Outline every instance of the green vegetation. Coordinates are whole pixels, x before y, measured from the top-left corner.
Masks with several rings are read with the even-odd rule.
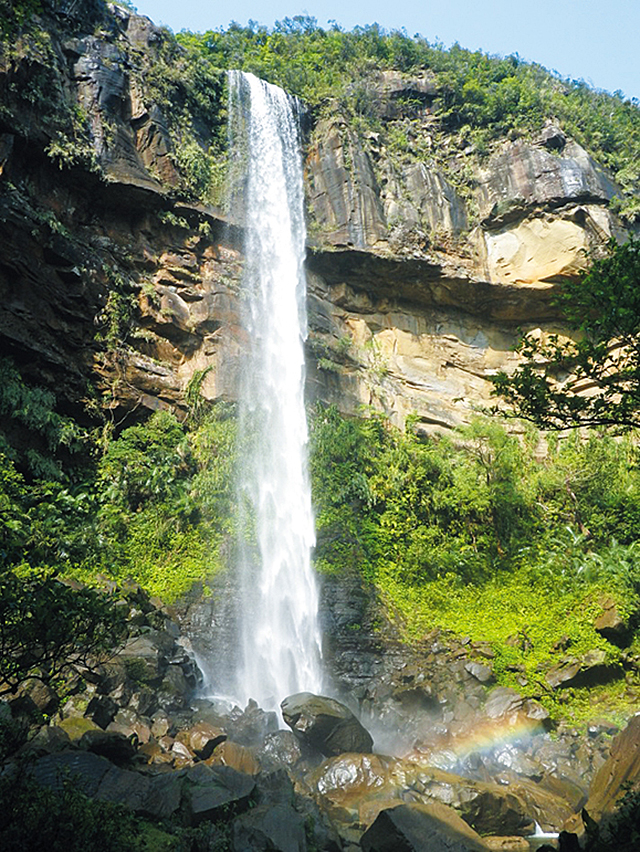
[[[29,678],[36,678],[55,689],[75,667],[90,668],[105,655],[110,655],[126,634],[123,614],[119,612],[114,599],[89,588],[74,589],[61,582],[47,570],[30,571],[24,565],[22,569],[4,570],[0,573],[0,621],[2,625],[0,636],[0,697],[15,694],[22,683]]]
[[[114,580],[135,579],[153,593],[170,600],[216,571],[220,564],[220,547],[231,529],[235,422],[230,408],[220,405],[207,412],[199,398],[198,382],[203,376],[197,377],[191,392],[194,428],[190,433],[171,413],[159,411],[145,423],[128,427],[116,438],[104,431],[88,432],[71,419],[57,413],[53,393],[24,383],[15,367],[7,360],[0,363],[2,382],[0,409],[4,416],[0,460],[0,516],[5,564],[10,573],[28,568],[52,576],[63,575],[89,581],[101,573]]]
[[[174,821],[157,823],[140,817],[127,807],[88,797],[77,788],[72,775],[62,779],[58,789],[45,788],[29,778],[28,764],[9,771],[0,780],[0,797],[4,805],[0,816],[0,844],[3,852],[91,852],[98,849],[102,852],[198,852],[202,851],[227,852],[232,848],[229,823],[225,816],[194,828],[185,827]]]
[[[40,12],[42,8],[41,0],[0,0],[0,39],[2,39],[14,36],[20,29],[22,29],[32,16]]]
[[[594,624],[604,596],[613,596],[624,615],[634,616],[640,604],[640,546],[636,538],[640,506],[640,482],[635,445],[629,438],[618,441],[596,431],[585,441],[577,434],[561,442],[549,439],[543,461],[536,456],[539,436],[532,429],[519,441],[495,423],[480,419],[454,437],[422,438],[385,427],[379,416],[360,421],[342,418],[334,409],[319,410],[313,421],[311,466],[317,517],[316,565],[323,571],[361,571],[376,587],[405,636],[415,640],[436,627],[492,643],[496,656],[495,669],[501,682],[542,698],[554,712],[588,718],[585,690],[572,692],[571,707],[560,707],[543,677],[561,649],[575,655],[600,647],[615,664],[620,652],[595,633]],[[621,714],[629,710],[622,695],[617,701]]]
[[[614,597],[622,614],[635,619],[640,597],[640,475],[635,441],[629,436],[617,440],[600,431],[559,440],[549,434],[542,452],[538,433],[531,427],[519,438],[507,434],[500,424],[482,418],[451,436],[420,437],[393,429],[378,414],[362,419],[343,418],[334,408],[318,408],[311,421],[311,470],[317,529],[316,566],[324,572],[356,572],[375,587],[406,638],[418,638],[436,627],[492,642],[499,679],[530,694],[545,694],[544,673],[561,649],[578,654],[601,647],[615,665],[620,652],[596,634],[593,624],[605,595]],[[234,504],[235,412],[229,405],[206,406],[199,394],[206,372],[195,374],[188,392],[191,408],[187,426],[163,410],[115,435],[70,430],[83,451],[81,460],[58,443],[66,420],[56,413],[51,395],[24,382],[9,362],[3,363],[3,394],[16,402],[5,410],[5,445],[0,482],[0,512],[6,565],[0,588],[1,604],[19,620],[26,598],[36,586],[43,607],[52,595],[70,618],[81,617],[73,591],[57,578],[68,576],[93,584],[98,576],[124,583],[129,577],[168,601],[218,571],[231,551],[236,528]],[[49,454],[51,467],[34,465],[25,437]],[[588,713],[579,690],[572,696],[572,713]],[[19,424],[21,439],[16,445],[13,419]]]
[[[193,53],[185,52],[168,30],[162,30],[155,41],[153,53],[137,53],[131,57],[135,64],[136,73],[149,104],[159,107],[166,121],[173,148],[172,158],[181,178],[181,194],[189,198],[216,204],[221,203],[226,169],[224,155],[226,144],[226,114],[224,90],[224,74],[212,64]]]
[[[147,849],[144,833],[144,824],[123,806],[116,806],[88,798],[76,789],[70,779],[59,791],[45,789],[22,774],[17,778],[7,777],[0,779],[0,789],[4,805],[0,819],[0,840],[3,850],[56,850],[60,852],[83,852],[91,848],[112,852],[143,850]]]
[[[501,371],[493,380],[495,394],[503,396],[514,406],[517,414],[547,429],[562,429],[583,426],[608,426],[624,430],[640,425],[640,241],[632,239],[621,246],[611,241],[608,255],[595,261],[589,270],[576,279],[563,283],[556,301],[562,309],[566,325],[575,334],[575,340],[560,339],[556,334],[544,338],[525,336],[517,349],[525,360],[511,376]]]

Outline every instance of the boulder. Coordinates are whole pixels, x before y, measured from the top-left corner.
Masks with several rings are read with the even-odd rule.
[[[309,749],[290,731],[281,730],[266,737],[263,745],[257,756],[263,768],[268,771],[274,771],[281,768],[292,770],[304,760],[308,759],[311,753]]]
[[[475,661],[471,661],[464,666],[465,670],[480,682],[484,684],[489,684],[495,682],[495,678],[492,669],[488,666]]]
[[[533,732],[537,729],[540,731],[549,729],[551,725],[550,715],[542,705],[532,699],[525,698],[515,690],[508,687],[497,687],[490,693],[485,705],[485,713],[490,719],[502,721],[511,726],[520,726],[524,724]]]
[[[53,753],[68,749],[71,745],[71,741],[68,733],[58,726],[51,725],[49,726],[42,726],[28,744],[28,753],[31,754],[41,755]]]
[[[616,604],[612,598],[608,597],[601,601],[603,612],[596,620],[594,624],[596,631],[607,640],[617,645],[626,645],[629,638],[629,621],[621,616]]]
[[[307,852],[304,818],[290,804],[278,803],[274,805],[260,805],[235,819],[233,823],[233,852]]]
[[[92,698],[88,704],[85,716],[93,721],[97,725],[104,730],[112,722],[118,711],[118,706],[114,699],[108,696],[98,695]]]
[[[488,836],[483,838],[485,843],[492,852],[531,852],[532,848],[527,838],[515,836]]]
[[[371,753],[374,741],[371,736],[347,707],[334,699],[307,693],[299,693],[288,697],[281,704],[282,713],[285,722],[301,740],[326,756],[334,756],[348,752]]]
[[[183,788],[183,800],[190,825],[195,826],[206,820],[214,819],[222,813],[240,812],[248,807],[250,798],[255,788],[255,782],[251,777],[226,766],[209,767],[201,763],[186,770],[186,782]]]
[[[102,755],[117,765],[128,764],[136,754],[136,749],[131,740],[122,733],[110,731],[94,730],[89,730],[82,735],[78,743],[80,748],[98,755]]]
[[[79,740],[87,731],[94,730],[101,730],[91,719],[75,716],[71,716],[58,722],[57,726],[65,732],[72,742]]]
[[[215,749],[227,739],[227,734],[222,729],[201,721],[197,723],[185,732],[188,739],[187,743],[195,754],[200,760],[206,760],[211,757]]]
[[[346,754],[326,760],[307,780],[319,795],[325,807],[334,818],[344,823],[371,824],[381,810],[409,801],[425,804],[445,804],[454,808],[462,818],[479,833],[525,835],[533,831],[534,821],[531,810],[517,785],[502,785],[476,781],[434,768],[423,761],[391,758],[377,755]]]
[[[21,684],[17,693],[18,697],[27,696],[34,704],[37,712],[46,715],[50,715],[56,711],[59,705],[59,699],[56,693],[49,685],[38,678],[31,678]]]
[[[137,714],[130,708],[126,708],[118,711],[112,722],[107,726],[107,731],[122,734],[127,738],[135,739],[140,743],[148,743],[151,737],[151,730],[147,720],[146,722],[139,718]]]
[[[260,771],[261,767],[259,762],[251,750],[243,745],[227,740],[218,745],[206,762],[208,766],[229,766],[238,771],[251,775],[256,775]]]
[[[546,680],[549,686],[553,689],[572,687],[592,686],[607,682],[615,676],[617,670],[608,662],[606,650],[598,649],[593,649],[581,657],[566,657],[548,671],[546,675]]]
[[[412,804],[399,806],[381,811],[375,821],[362,836],[361,845],[364,852],[486,852],[489,848],[480,836],[463,821],[452,808],[442,805],[426,805]]]
[[[72,779],[74,787],[89,797],[125,806],[141,816],[162,819],[177,817],[189,825],[195,825],[224,813],[238,813],[245,809],[256,785],[253,779],[228,767],[209,767],[202,764],[179,771],[167,772],[150,776],[115,766],[103,756],[83,751],[75,751],[47,755],[35,761],[29,770],[33,778],[41,785],[59,791],[68,779]]]
[[[260,747],[268,734],[277,732],[279,726],[275,712],[262,710],[254,700],[250,700],[242,714],[226,726],[230,739],[248,747]]]

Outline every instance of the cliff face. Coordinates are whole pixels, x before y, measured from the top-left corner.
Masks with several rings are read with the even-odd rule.
[[[167,101],[157,83],[159,62],[166,61],[166,35],[146,19],[95,2],[78,13],[47,13],[41,33],[4,46],[0,62],[0,331],[3,347],[35,380],[55,386],[69,406],[77,406],[96,377],[106,408],[119,418],[132,410],[185,409],[185,389],[195,374],[208,368],[201,390],[208,398],[233,397],[242,334],[237,321],[241,234],[216,208],[187,200],[194,184],[176,132],[176,108],[202,148],[210,142],[201,116],[189,111],[189,91],[176,82]],[[518,329],[554,323],[550,297],[555,283],[575,274],[584,266],[586,253],[623,231],[608,206],[617,188],[587,152],[551,123],[535,141],[505,140],[483,159],[463,151],[442,152],[441,158],[387,151],[376,133],[359,133],[337,114],[317,121],[304,148],[310,228],[308,267],[310,334],[308,345],[310,394],[354,413],[364,404],[383,410],[399,425],[412,413],[426,426],[456,426],[489,400],[488,374],[510,365]],[[425,140],[434,121],[432,79],[382,71],[371,82],[368,96],[379,115],[397,117],[409,95],[413,120]]]

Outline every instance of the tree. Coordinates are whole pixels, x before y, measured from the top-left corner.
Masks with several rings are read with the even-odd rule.
[[[631,239],[620,246],[613,240],[609,243],[607,255],[593,263],[590,269],[574,280],[563,283],[556,299],[573,339],[562,339],[556,334],[541,339],[531,335],[524,336],[517,349],[525,360],[511,375],[501,372],[491,379],[494,385],[493,394],[502,397],[513,405],[518,416],[533,421],[542,428],[555,430],[585,426],[605,426],[624,431],[640,425],[640,240]]]
[[[123,640],[126,634],[126,624],[122,610],[113,597],[89,588],[76,589],[60,581],[50,572],[25,571],[22,576],[19,570],[6,569],[0,572],[0,697],[16,693],[20,685],[29,678],[37,678],[55,688],[57,680],[70,668],[90,668],[102,657],[110,655]]]

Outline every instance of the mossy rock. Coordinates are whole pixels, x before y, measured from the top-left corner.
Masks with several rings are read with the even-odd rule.
[[[77,716],[73,716],[62,720],[56,726],[65,731],[73,743],[77,741],[88,731],[100,731],[100,727],[91,720],[84,717]]]

